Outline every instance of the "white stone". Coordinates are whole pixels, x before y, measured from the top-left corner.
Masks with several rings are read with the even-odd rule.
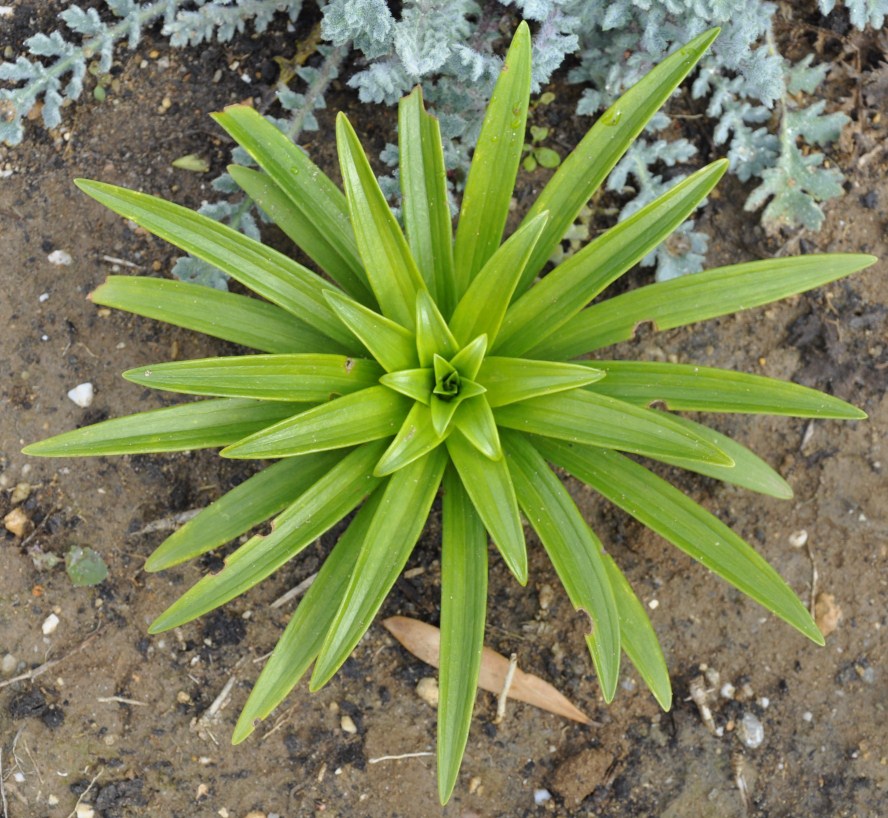
[[[59,617],[53,613],[48,616],[44,621],[42,625],[42,631],[45,636],[49,636],[55,632],[60,622]]]
[[[85,382],[80,384],[68,391],[67,397],[78,406],[82,408],[87,408],[92,404],[94,397],[94,390],[93,385],[89,382]]]
[[[94,818],[95,812],[92,806],[84,803],[81,803],[76,806],[75,812],[76,818]]]
[[[47,260],[52,264],[59,266],[70,266],[73,260],[71,256],[67,251],[61,250],[55,250],[47,256]]]

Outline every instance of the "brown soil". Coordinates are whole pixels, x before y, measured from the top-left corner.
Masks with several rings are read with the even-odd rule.
[[[69,816],[80,796],[103,818],[272,815],[413,816],[769,816],[876,816],[888,814],[888,753],[885,742],[888,517],[885,510],[884,443],[888,422],[888,289],[883,262],[848,280],[767,308],[626,344],[620,355],[660,355],[790,379],[845,397],[870,413],[866,423],[842,423],[773,418],[716,418],[712,422],[762,454],[793,484],[795,500],[780,503],[699,478],[679,478],[684,488],[753,543],[801,595],[831,594],[842,615],[825,648],[818,648],[632,521],[574,485],[577,499],[646,604],[663,643],[676,689],[674,710],[664,715],[628,667],[614,705],[604,705],[583,646],[583,623],[559,588],[545,610],[538,602],[541,589],[559,584],[531,537],[531,581],[522,590],[493,555],[487,643],[557,686],[601,725],[584,728],[524,705],[511,704],[504,722],[494,725],[494,698],[480,694],[465,762],[453,801],[443,812],[437,804],[433,757],[379,758],[434,750],[435,712],[413,692],[419,678],[432,674],[375,624],[332,684],[314,696],[302,685],[248,743],[234,748],[227,742],[237,713],[292,608],[271,609],[268,604],[317,568],[328,541],[220,612],[160,637],[146,637],[147,624],[213,563],[206,560],[154,576],[141,567],[163,533],[138,533],[151,522],[207,503],[246,475],[249,467],[206,453],[63,461],[33,460],[19,454],[23,444],[85,423],[162,405],[168,399],[119,380],[119,371],[150,362],[220,354],[225,344],[125,314],[97,309],[85,298],[123,258],[143,273],[168,270],[175,252],[77,193],[71,180],[82,175],[138,188],[193,206],[214,195],[207,185],[227,161],[228,146],[206,114],[257,92],[272,55],[293,50],[282,33],[261,46],[251,37],[184,55],[148,38],[135,54],[121,50],[115,72],[121,87],[102,104],[85,101],[67,110],[61,131],[49,135],[33,122],[25,145],[0,153],[0,167],[13,171],[0,186],[0,234],[3,248],[0,356],[0,517],[19,507],[27,519],[24,537],[0,531],[0,656],[11,655],[0,691],[0,744],[4,793],[10,818]],[[847,139],[832,157],[848,177],[848,195],[831,205],[821,234],[796,236],[785,251],[855,251],[888,257],[885,122],[875,123],[863,99]],[[709,264],[764,257],[781,250],[740,207],[745,192],[729,182],[710,202],[703,225],[714,237]],[[382,610],[436,622],[439,575],[435,519],[408,566],[425,570],[399,581]],[[308,148],[333,173],[332,114],[345,105],[372,154],[393,138],[393,117],[337,90]],[[38,553],[63,555],[71,545],[91,546],[103,555],[111,575],[96,588],[74,588],[62,567],[38,571],[33,558]],[[717,735],[707,728],[689,694],[691,681],[705,671]],[[737,729],[746,713],[762,721],[765,741],[756,750],[743,745]],[[212,172],[201,176],[172,168],[171,160],[193,151],[211,160]],[[95,385],[95,402],[84,411],[65,398],[68,389],[86,380]],[[231,678],[231,699],[214,720],[200,720]],[[71,254],[71,266],[54,266],[46,258],[55,249]],[[546,178],[540,170],[521,179],[528,194]],[[54,612],[59,627],[45,636],[41,625]],[[358,732],[342,732],[341,716],[350,715]],[[535,806],[533,793],[544,788],[553,798]],[[564,122],[568,145],[581,124]],[[11,678],[39,668],[40,676],[11,683]],[[725,682],[737,690],[731,699],[718,695]],[[806,547],[790,544],[805,530]]]

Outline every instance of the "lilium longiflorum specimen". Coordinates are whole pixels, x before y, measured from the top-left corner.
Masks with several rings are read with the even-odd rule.
[[[400,101],[398,126],[404,227],[401,231],[346,116],[338,115],[335,132],[345,193],[272,125],[247,106],[232,106],[214,117],[261,168],[231,167],[236,182],[318,266],[323,275],[206,217],[148,195],[92,181],[77,182],[83,191],[118,213],[229,274],[261,299],[156,278],[112,276],[92,294],[93,301],[233,341],[260,354],[158,364],[131,370],[123,376],[142,385],[206,398],[89,426],[27,447],[28,454],[61,456],[126,454],[222,447],[221,456],[276,461],[209,506],[160,545],[147,561],[147,570],[159,571],[223,545],[273,518],[271,533],[253,536],[227,557],[223,570],[202,578],[152,624],[153,633],[180,626],[248,591],[357,509],[267,662],[233,731],[239,743],[280,703],[312,665],[311,690],[326,685],[361,639],[409,558],[437,495],[442,497],[440,686],[437,774],[442,802],[452,793],[466,742],[475,698],[486,612],[488,537],[520,584],[528,581],[523,516],[542,543],[573,604],[593,620],[587,642],[605,700],[615,695],[621,654],[625,652],[664,709],[671,705],[670,679],[655,633],[628,582],[580,513],[552,465],[582,481],[817,643],[824,641],[804,606],[770,566],[742,538],[636,459],[657,460],[772,496],[791,497],[789,485],[743,445],[696,422],[649,406],[698,412],[755,412],[816,418],[861,419],[865,414],[835,397],[764,377],[698,366],[609,359],[599,351],[630,338],[641,321],[664,330],[763,304],[833,281],[873,263],[867,255],[826,255],[764,260],[724,267],[589,303],[660,243],[698,207],[727,168],[724,159],[707,165],[537,279],[568,227],[647,122],[696,63],[718,32],[703,33],[655,68],[599,119],[549,181],[512,235],[502,241],[524,140],[531,79],[529,29],[523,23],[515,34],[483,123],[453,236],[438,121],[426,113],[419,88]]]

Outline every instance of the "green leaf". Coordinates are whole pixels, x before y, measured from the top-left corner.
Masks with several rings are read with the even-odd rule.
[[[261,200],[261,191],[245,189],[241,182],[247,176],[242,169],[232,165],[229,170],[235,180],[316,263],[355,297],[361,300],[369,292],[369,283],[362,266],[349,217],[345,196],[308,156],[272,123],[248,105],[230,105],[222,112],[211,115],[259,165],[268,175],[269,179],[291,203],[283,220],[279,221],[276,212],[272,212]]]
[[[427,406],[430,404],[432,392],[435,385],[435,376],[433,368],[424,368],[422,369],[408,369],[385,374],[378,380],[381,384]]]
[[[66,573],[75,587],[91,587],[101,584],[108,576],[108,567],[100,554],[91,548],[78,546],[70,546],[65,556]]]
[[[455,239],[454,260],[455,295],[459,301],[471,282],[499,246],[507,218],[524,141],[531,80],[531,37],[527,23],[521,22],[516,31],[488,107],[476,145],[463,197]]]
[[[375,466],[374,475],[381,477],[393,473],[426,454],[442,442],[442,438],[432,423],[431,411],[428,406],[418,403],[414,403],[392,443]]]
[[[534,154],[536,160],[540,166],[549,169],[555,169],[561,164],[561,157],[559,153],[553,149],[546,147],[540,147],[535,149]]]
[[[234,488],[202,510],[165,540],[150,556],[144,566],[146,571],[153,572],[163,570],[186,561],[225,544],[280,512],[328,471],[342,456],[342,452],[324,452],[279,461],[263,469]]]
[[[227,273],[230,277],[281,307],[348,349],[354,342],[333,314],[323,296],[323,291],[334,287],[308,269],[258,241],[248,238],[234,229],[186,208],[146,194],[102,183],[79,179],[74,182],[83,191],[110,209],[131,220],[163,239]]]
[[[282,309],[266,302],[200,285],[168,280],[133,276],[110,276],[89,297],[97,305],[120,309],[269,353],[290,353],[355,350],[357,346],[354,341],[347,345],[339,345]]]
[[[792,488],[773,468],[743,445],[709,427],[680,416],[671,416],[675,422],[710,442],[724,452],[734,461],[734,465],[729,467],[679,458],[663,457],[658,458],[662,462],[707,476],[760,493],[782,499],[790,499],[793,495]]]
[[[572,446],[558,441],[547,441],[536,444],[545,457],[556,463],[706,567],[783,619],[817,644],[824,644],[823,638],[811,616],[794,593],[770,565],[729,528],[674,487],[635,462],[617,453],[585,446]]]
[[[222,457],[246,459],[286,457],[354,445],[394,435],[403,421],[410,404],[406,398],[383,386],[373,386],[302,412],[222,450]]]
[[[441,137],[437,118],[427,113],[424,108],[421,88],[417,86],[411,93],[400,100],[398,114],[398,134],[400,181],[402,196],[402,210],[408,243],[419,270],[444,314],[449,315],[455,303],[453,290],[452,227],[448,199]]]
[[[518,358],[492,357],[485,358],[477,377],[478,382],[487,389],[487,399],[490,406],[494,408],[561,391],[572,390],[599,381],[605,373],[597,369],[597,361],[589,366]]]
[[[620,654],[620,621],[603,556],[603,546],[587,524],[559,478],[554,474],[540,454],[524,436],[512,433],[504,435],[504,444],[520,507],[542,542],[575,609],[585,611],[592,619],[594,627],[587,640],[605,700],[609,702],[614,697],[619,676]]]
[[[363,636],[403,568],[421,533],[442,478],[447,459],[442,447],[400,469],[389,478],[379,507],[374,515],[350,579],[348,588],[318,656],[310,685],[311,691],[316,691],[330,680]]]
[[[478,451],[487,457],[495,460],[502,457],[502,451],[494,417],[490,407],[484,395],[478,395],[461,403],[454,419],[454,425]]]
[[[375,442],[359,447],[346,455],[322,477],[317,480],[275,519],[270,534],[254,536],[225,559],[225,566],[217,573],[204,576],[151,624],[150,633],[158,633],[182,625],[220,606],[244,593],[270,575],[340,520],[361,502],[380,482],[370,473],[383,448],[383,443]]]
[[[336,134],[339,159],[350,213],[359,252],[372,289],[384,315],[409,329],[414,329],[416,296],[417,292],[426,288],[403,234],[381,191],[356,134],[344,114],[340,112],[336,120]]]
[[[621,571],[610,555],[605,554],[604,559],[609,581],[614,597],[620,622],[621,646],[664,711],[669,711],[672,703],[672,690],[668,670],[659,641],[644,608]]]
[[[448,801],[454,788],[467,742],[478,683],[485,628],[487,584],[487,540],[486,531],[452,466],[445,471],[443,488],[441,575],[441,610],[437,752],[439,798],[443,805]]]
[[[498,425],[529,433],[644,455],[658,459],[674,457],[731,465],[730,457],[703,437],[675,422],[672,416],[665,413],[642,408],[584,390],[574,391],[536,398],[498,408],[494,413]]]
[[[414,334],[398,324],[340,293],[329,291],[326,297],[332,309],[353,334],[371,353],[373,357],[389,372],[416,367],[418,362],[415,338]]]
[[[703,168],[677,184],[638,211],[603,234],[557,267],[517,300],[508,310],[494,351],[502,355],[521,355],[553,335],[560,336],[559,329],[586,306],[597,295],[616,279],[645,257],[685,220],[708,194],[728,168],[728,160],[719,160]]]
[[[265,400],[318,403],[374,385],[382,374],[382,369],[375,361],[338,355],[310,354],[291,355],[264,355],[215,358],[164,363],[140,367],[123,373],[123,378],[148,387],[187,394],[253,398]]]
[[[524,535],[511,476],[505,459],[492,460],[482,454],[458,431],[454,431],[446,440],[447,450],[465,488],[479,516],[501,554],[505,563],[522,586],[527,582],[527,559]]]
[[[459,347],[446,322],[429,294],[421,291],[417,294],[416,303],[416,344],[420,367],[431,367],[435,354],[447,359],[455,355]]]
[[[565,159],[533,204],[524,219],[525,224],[544,210],[551,214],[545,230],[528,263],[517,292],[522,293],[540,271],[579,213],[645,126],[694,66],[718,34],[719,29],[712,29],[699,35],[660,63],[624,94],[600,117],[575,149]]]
[[[591,389],[597,393],[611,396],[636,405],[649,405],[660,401],[670,410],[771,414],[818,418],[863,419],[866,414],[842,400],[810,388],[766,377],[722,369],[682,364],[634,361],[596,361],[592,364],[607,375]]]
[[[450,327],[459,342],[463,344],[480,335],[486,335],[489,344],[495,341],[524,266],[549,216],[548,212],[541,214],[514,232],[490,258],[469,286],[456,308],[450,321]]]
[[[593,305],[574,317],[553,336],[527,353],[533,357],[568,359],[632,338],[638,325],[649,322],[659,331],[665,330],[763,305],[825,284],[865,268],[877,261],[872,255],[828,254],[771,259],[723,267],[646,286]]]
[[[488,346],[488,340],[486,335],[482,334],[461,349],[453,358],[451,362],[464,379],[474,380],[482,365]]]
[[[376,302],[358,258],[356,247],[349,248],[354,254],[354,261],[344,259],[332,248],[327,236],[320,236],[315,222],[302,210],[294,206],[292,199],[265,173],[237,165],[229,165],[227,170],[237,184],[286,235],[348,293],[361,302],[376,307]],[[345,207],[345,197],[336,189],[342,200]],[[352,245],[354,245],[354,235],[349,235]],[[350,224],[346,225],[351,234]]]
[[[286,697],[300,680],[316,657],[343,597],[370,523],[382,497],[383,492],[376,490],[365,502],[317,573],[316,577],[289,622],[251,692],[233,732],[232,743],[237,745],[252,733],[258,720],[265,719]]]
[[[437,434],[443,438],[459,405],[458,401],[445,401],[434,395],[430,401],[431,420],[434,429]]]
[[[29,456],[96,456],[169,452],[225,446],[305,409],[305,405],[230,398],[226,399],[209,399],[135,414],[105,421],[70,431],[26,446],[22,451]]]

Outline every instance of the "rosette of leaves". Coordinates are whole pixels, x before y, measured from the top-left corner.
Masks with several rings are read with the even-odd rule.
[[[578,478],[817,643],[824,641],[806,609],[773,569],[737,535],[635,458],[650,458],[780,498],[792,495],[784,479],[742,445],[694,421],[649,407],[655,401],[672,410],[767,413],[805,417],[859,419],[865,414],[840,400],[806,388],[753,375],[686,365],[604,359],[597,351],[631,337],[640,321],[664,330],[766,303],[837,279],[871,264],[869,256],[829,255],[759,261],[720,268],[589,303],[686,220],[723,174],[727,162],[718,161],[696,172],[536,281],[554,248],[598,186],[718,33],[706,32],[662,62],[603,115],[555,173],[512,234],[502,241],[523,148],[531,78],[529,30],[523,23],[514,37],[485,118],[453,235],[438,124],[425,110],[418,88],[399,103],[399,149],[405,233],[387,205],[354,130],[341,113],[335,128],[345,193],[269,123],[248,107],[234,105],[214,117],[261,168],[231,167],[232,177],[328,277],[201,215],[154,197],[95,182],[79,181],[79,188],[117,212],[230,275],[262,299],[161,279],[113,276],[93,293],[93,301],[231,340],[262,354],[166,363],[130,370],[124,377],[142,385],[206,398],[81,428],[26,447],[33,455],[106,455],[222,447],[221,456],[276,461],[209,506],[158,547],[145,566],[155,572],[217,548],[272,518],[270,533],[253,536],[229,555],[219,572],[202,578],[151,625],[154,633],[182,625],[248,591],[357,509],[263,669],[233,733],[239,743],[280,703],[312,665],[311,690],[326,684],[358,644],[409,558],[439,492],[442,498],[440,699],[438,741],[439,793],[445,802],[454,788],[471,721],[484,632],[489,538],[520,584],[528,580],[524,517],[548,554],[573,604],[593,621],[587,641],[605,700],[614,697],[623,651],[665,709],[672,702],[669,676],[654,631],[626,579],[579,512],[553,465]]]

